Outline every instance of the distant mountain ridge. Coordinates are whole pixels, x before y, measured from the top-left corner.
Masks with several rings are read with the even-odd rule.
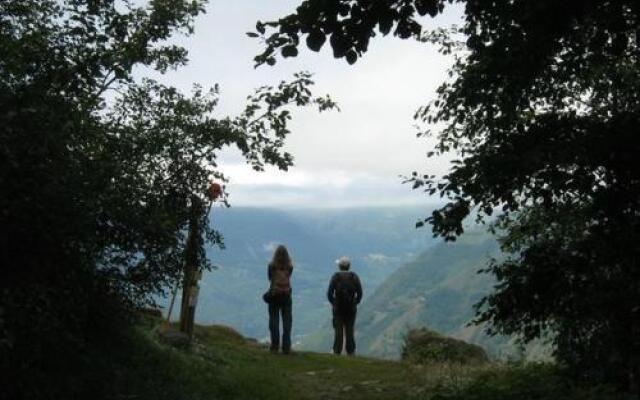
[[[218,269],[205,274],[201,283],[200,297],[197,308],[196,321],[203,324],[225,324],[238,329],[243,335],[263,339],[267,334],[267,319],[266,306],[260,298],[268,286],[266,266],[277,244],[285,244],[291,253],[295,266],[292,282],[294,293],[293,313],[294,323],[293,335],[297,341],[329,322],[330,311],[325,295],[328,282],[336,267],[334,262],[339,256],[348,255],[366,287],[365,296],[369,295],[397,268],[434,242],[428,231],[415,229],[415,220],[429,212],[419,208],[367,208],[278,210],[280,209],[234,207],[226,209],[216,208],[211,212],[212,224],[223,234],[226,249],[207,248],[207,255]]]
[[[417,208],[304,209],[286,210],[262,208],[216,208],[211,212],[212,223],[224,236],[226,249],[207,248],[207,255],[218,269],[203,275],[195,320],[202,324],[222,324],[234,327],[245,336],[266,340],[268,335],[266,306],[260,298],[268,286],[266,267],[276,245],[282,243],[290,250],[295,266],[293,278],[293,325],[294,347],[325,352],[329,350],[332,338],[331,311],[325,293],[330,277],[336,269],[334,261],[340,256],[347,255],[352,259],[354,271],[359,274],[364,287],[365,298],[359,309],[357,324],[358,353],[385,358],[399,358],[404,335],[411,328],[426,328],[482,346],[494,357],[506,357],[514,352],[513,340],[487,337],[480,326],[466,326],[473,315],[472,305],[491,290],[494,280],[486,274],[477,274],[490,257],[500,257],[499,248],[493,236],[478,227],[470,227],[455,243],[445,243],[440,239],[433,239],[428,229],[415,229],[415,221],[429,211]]]

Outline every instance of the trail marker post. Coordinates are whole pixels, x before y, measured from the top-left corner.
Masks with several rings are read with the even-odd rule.
[[[183,290],[182,296],[179,327],[180,331],[188,335],[191,340],[194,326],[195,312],[198,300],[199,288],[199,282],[202,277],[201,262],[201,257],[204,253],[203,227],[215,200],[223,194],[222,187],[216,183],[212,183],[207,190],[206,194],[210,201],[207,207],[199,196],[194,195],[191,199],[191,209],[189,221],[189,231],[185,251],[185,260],[182,286]]]

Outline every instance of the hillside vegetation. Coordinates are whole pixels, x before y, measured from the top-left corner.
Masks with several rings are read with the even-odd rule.
[[[479,346],[467,343],[461,340],[450,338],[424,328],[408,331],[402,351],[402,360],[417,364],[428,364],[436,362],[457,362],[463,364],[481,364],[489,362],[489,358],[484,350]]]
[[[468,325],[474,315],[473,305],[485,295],[491,292],[494,281],[490,275],[478,273],[491,257],[500,258],[501,254],[495,237],[476,227],[454,242],[440,242],[426,249],[394,272],[360,305],[356,325],[356,335],[359,351],[363,354],[397,360],[401,354],[404,337],[410,329],[427,327],[443,334],[482,346],[494,358],[504,359],[526,357],[533,359],[548,359],[549,350],[539,341],[527,348],[523,354],[511,338],[487,336],[481,326]],[[304,347],[311,350],[323,350],[329,348],[332,338],[332,329],[328,325],[313,334],[302,343]]]
[[[328,354],[298,352],[288,356],[271,354],[257,342],[245,339],[232,329],[220,326],[197,326],[195,344],[190,348],[175,347],[158,340],[155,332],[160,328],[156,322],[151,322],[138,330],[136,348],[128,357],[127,365],[110,385],[110,398],[163,399],[280,399],[442,399],[472,398],[477,399],[608,399],[608,392],[604,388],[576,389],[569,386],[554,367],[542,365],[519,367],[489,364],[471,366],[458,363],[436,363],[420,366],[405,362],[397,362],[358,357],[338,357]]]

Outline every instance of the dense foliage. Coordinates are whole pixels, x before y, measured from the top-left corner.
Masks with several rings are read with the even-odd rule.
[[[271,163],[284,170],[292,164],[292,156],[282,150],[292,106],[316,105],[323,110],[334,106],[329,98],[313,98],[308,88],[312,83],[308,73],[297,74],[292,81],[260,88],[250,97],[242,115],[215,120],[211,115],[217,101],[217,89],[206,90],[196,85],[190,97],[150,79],[136,80],[132,71],[150,69],[164,72],[187,63],[185,49],[166,43],[173,32],[191,33],[195,16],[203,11],[204,1],[156,0],[140,6],[128,1],[34,0],[0,1],[0,208],[0,388],[10,398],[37,396],[74,398],[92,392],[91,384],[77,377],[96,365],[95,345],[107,346],[105,340],[119,336],[126,324],[126,310],[147,303],[163,286],[177,279],[182,267],[186,228],[192,196],[202,197],[210,179],[226,180],[216,169],[216,151],[226,146],[236,146],[256,171]],[[206,225],[207,238],[216,244],[221,237]]]
[[[437,135],[438,142],[431,156],[450,152],[457,156],[449,173],[442,177],[415,173],[409,180],[418,188],[445,197],[449,202],[423,221],[432,225],[435,234],[451,240],[463,232],[463,220],[473,212],[481,222],[497,210],[501,212],[495,225],[504,234],[503,247],[513,253],[513,258],[488,267],[500,282],[495,291],[479,305],[479,322],[491,322],[495,333],[522,334],[525,340],[553,333],[558,357],[577,373],[637,386],[640,379],[640,271],[638,267],[640,231],[640,176],[638,128],[640,124],[640,3],[634,0],[544,1],[510,0],[445,0],[332,1],[306,0],[292,14],[277,21],[258,23],[256,35],[263,34],[266,50],[256,58],[257,63],[275,64],[278,49],[284,57],[293,56],[302,36],[311,50],[320,50],[327,36],[335,56],[353,63],[366,51],[370,38],[379,33],[442,43],[444,51],[450,51],[456,38],[467,40],[451,71],[451,79],[438,88],[438,99],[415,114],[428,125],[444,126]],[[451,3],[464,4],[464,24],[450,38],[441,31],[422,32],[419,15],[436,15]]]

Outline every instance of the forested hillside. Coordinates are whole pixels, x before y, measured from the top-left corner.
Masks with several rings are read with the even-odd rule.
[[[425,326],[448,335],[462,338],[476,343],[485,341],[480,329],[465,327],[473,315],[472,305],[490,290],[493,280],[490,276],[476,272],[486,264],[487,258],[499,256],[498,245],[490,235],[480,232],[470,232],[457,242],[439,243],[431,249],[426,250],[393,274],[362,307],[358,323],[362,347],[368,353],[387,357],[399,355],[403,336],[409,328]]]
[[[360,353],[379,357],[396,358],[400,356],[404,338],[409,329],[424,327],[483,346],[495,358],[506,358],[516,356],[513,340],[502,337],[488,338],[481,326],[466,326],[474,314],[473,305],[491,290],[494,280],[490,275],[477,273],[493,257],[501,257],[495,237],[477,228],[470,231],[455,242],[440,242],[422,252],[415,258],[396,270],[360,307],[357,322],[357,338]],[[304,343],[304,347],[317,350],[329,349],[332,330],[326,326]],[[542,356],[542,349],[534,348],[535,356]]]
[[[330,276],[336,269],[335,260],[344,254],[350,257],[365,286],[366,297],[397,268],[434,242],[427,231],[414,229],[415,218],[419,210],[412,208],[386,208],[304,209],[286,211],[273,209],[240,207],[225,209],[215,208],[211,214],[212,224],[224,233],[225,250],[207,246],[208,257],[218,269],[205,273],[202,281],[196,319],[200,323],[222,323],[233,327],[249,337],[264,338],[267,334],[266,306],[260,298],[267,286],[266,266],[277,244],[285,244],[292,255],[295,267],[293,278],[294,336],[298,341],[305,335],[318,329],[329,321],[330,313],[325,293]]]
[[[224,233],[225,249],[207,246],[207,256],[218,269],[205,273],[201,285],[196,320],[204,324],[219,323],[232,326],[247,336],[267,340],[267,309],[260,297],[267,287],[266,266],[277,244],[285,244],[291,252],[295,266],[293,281],[294,347],[325,352],[332,341],[331,314],[325,295],[328,279],[335,270],[335,259],[342,255],[351,256],[354,270],[360,275],[365,291],[365,298],[360,308],[357,323],[358,353],[394,359],[399,357],[404,336],[410,328],[424,327],[483,346],[493,358],[520,357],[512,339],[501,337],[489,338],[480,326],[466,326],[473,316],[473,304],[491,291],[493,280],[489,275],[476,273],[493,257],[499,257],[500,252],[494,237],[478,226],[455,242],[444,242],[432,239],[427,231],[415,229],[413,225],[418,210],[414,208],[383,208],[307,209],[284,210],[240,207],[227,209],[215,208],[210,217],[213,225]],[[544,353],[537,344],[533,351],[537,356]],[[160,303],[167,305],[167,298]]]

